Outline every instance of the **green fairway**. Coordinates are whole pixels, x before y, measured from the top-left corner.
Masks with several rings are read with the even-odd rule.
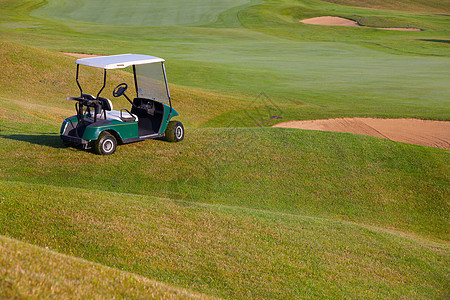
[[[36,17],[42,17],[51,20],[59,19],[74,22],[81,22],[102,24],[117,25],[148,26],[193,26],[200,25],[217,21],[218,16],[223,12],[234,7],[247,4],[251,2],[256,3],[261,1],[235,0],[220,1],[196,0],[181,1],[177,0],[158,0],[154,1],[140,0],[135,0],[131,2],[125,2],[121,0],[108,1],[106,0],[98,0],[92,1],[88,0],[72,2],[63,0],[50,0],[45,6],[41,7],[31,14]]]
[[[8,28],[2,31],[3,39],[53,50],[109,54],[132,52],[152,54],[166,58],[170,82],[186,86],[218,91],[222,94],[241,94],[239,103],[223,103],[222,113],[233,109],[238,114],[262,92],[274,100],[283,112],[284,119],[308,119],[351,116],[408,117],[447,120],[450,112],[450,91],[448,70],[450,66],[448,43],[432,42],[446,39],[450,22],[446,16],[408,13],[352,8],[310,0],[298,2],[287,1],[249,5],[223,12],[218,21],[201,27],[158,27],[140,26],[138,21],[132,26],[120,26],[119,20],[111,26],[78,23],[79,17],[66,21],[63,27],[42,19],[28,19],[38,28]],[[368,25],[380,26],[379,22],[399,26],[417,26],[427,30],[421,32],[396,32],[367,28],[345,28],[341,27],[305,25],[297,21],[303,18],[328,14],[330,8],[334,15],[351,16],[357,14],[364,17]],[[227,114],[218,119],[207,123],[205,127],[226,125]],[[23,15],[8,13],[8,18],[24,20]],[[36,10],[58,11],[51,4]],[[100,1],[90,1],[88,5],[105,5]],[[60,10],[67,7],[55,2]],[[120,2],[113,2],[117,10]],[[23,24],[11,19],[12,24]],[[34,10],[21,8],[25,12]]]
[[[234,299],[349,298],[353,299],[396,298],[440,299],[448,297],[450,161],[450,151],[358,135],[269,127],[280,121],[346,117],[418,118],[450,121],[450,20],[448,3],[425,0],[378,1],[329,0],[223,1],[125,1],[0,0],[0,297],[31,298],[49,294],[69,298],[86,297],[85,290],[106,298],[136,297],[203,298],[197,294]],[[181,144],[152,140],[120,146],[113,156],[101,156],[62,145],[58,132],[63,119],[75,114],[74,104],[64,98],[80,94],[75,82],[75,59],[59,51],[101,54],[139,53],[165,57],[173,104],[187,132]],[[122,82],[134,83],[129,69],[111,72],[102,96],[112,99],[115,109],[130,108],[125,98],[112,98],[113,87]],[[305,25],[298,20],[321,16],[338,16],[353,19],[366,27],[348,27]],[[88,94],[98,93],[103,73],[85,68],[80,79]],[[424,30],[416,32],[389,31],[370,27],[416,27]],[[274,116],[283,117],[256,126]],[[36,289],[37,278],[46,278]]]

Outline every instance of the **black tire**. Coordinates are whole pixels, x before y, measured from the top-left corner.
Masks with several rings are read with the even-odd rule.
[[[93,149],[96,154],[103,155],[109,155],[114,153],[117,146],[117,141],[115,137],[108,132],[104,131],[99,135],[98,139],[94,142],[93,147]]]
[[[184,127],[182,123],[178,121],[170,121],[165,131],[165,139],[170,142],[179,142],[183,140],[184,138]]]

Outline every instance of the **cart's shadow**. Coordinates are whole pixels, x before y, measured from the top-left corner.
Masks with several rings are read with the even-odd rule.
[[[65,148],[65,147],[59,135],[51,134],[11,134],[9,135],[0,135],[1,139],[2,138],[19,141],[27,142],[33,144],[50,147],[55,148]]]

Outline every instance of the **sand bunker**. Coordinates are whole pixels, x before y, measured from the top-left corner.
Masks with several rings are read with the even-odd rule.
[[[59,52],[61,53],[78,58],[84,58],[97,57],[102,55],[89,54],[81,53],[65,52]]]
[[[322,17],[318,17],[302,20],[299,21],[305,24],[318,25],[339,26],[361,26],[355,21],[339,17],[328,16],[324,16]]]
[[[446,149],[450,149],[450,121],[440,121],[413,119],[387,119],[365,118],[341,118],[339,119],[300,121],[293,121],[283,122],[275,125],[272,127],[292,128],[351,133],[360,134],[389,139],[395,141],[413,144],[422,145]]]
[[[299,21],[305,24],[316,25],[339,26],[350,26],[365,27],[367,26],[363,26],[358,23],[358,22],[351,20],[339,17],[329,16],[322,16],[324,17],[319,17],[301,20]],[[409,31],[421,31],[421,29],[415,28],[387,28],[371,27],[367,27],[368,28],[373,28],[386,30]]]

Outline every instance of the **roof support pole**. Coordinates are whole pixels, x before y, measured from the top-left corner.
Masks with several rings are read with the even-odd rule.
[[[98,99],[101,93],[105,87],[106,85],[106,75],[107,71],[108,70],[104,69],[104,79],[102,88],[101,88],[96,97]]]
[[[136,69],[136,65],[133,65],[133,69],[134,79],[136,94],[136,98],[139,98],[138,85],[137,78]]]
[[[166,87],[167,94],[169,101],[170,109],[169,118],[170,120],[170,115],[172,111],[171,97],[170,94],[167,78],[165,69],[165,65],[164,62],[161,62],[162,68],[163,73]]]
[[[76,78],[76,82],[81,93],[81,98],[83,94],[83,91],[78,79],[79,77],[79,66],[81,65],[77,64]]]

